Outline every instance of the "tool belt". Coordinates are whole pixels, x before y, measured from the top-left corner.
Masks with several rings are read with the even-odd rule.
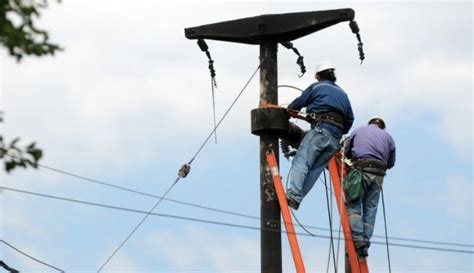
[[[312,124],[310,126],[315,127],[320,126],[321,123],[327,123],[335,126],[343,130],[344,128],[344,117],[341,113],[333,111],[327,111],[329,112],[315,113],[309,113],[307,116],[307,121]]]
[[[362,159],[356,159],[353,163],[353,167],[354,167],[363,171],[364,172],[385,176],[387,167],[385,163],[380,160],[376,159],[372,159],[364,158]]]

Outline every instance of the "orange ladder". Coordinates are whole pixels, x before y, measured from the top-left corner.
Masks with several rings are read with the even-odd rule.
[[[339,211],[341,220],[347,253],[351,270],[345,272],[360,273],[367,273],[369,272],[366,258],[361,258],[357,255],[354,244],[353,245],[351,230],[346,209],[344,199],[342,195],[341,183],[341,179],[340,170],[344,174],[345,172],[343,163],[339,164],[336,159],[337,154],[330,160],[329,165],[329,170],[331,177]]]
[[[276,157],[273,151],[269,151],[266,155],[266,160],[271,174],[273,179],[274,185],[281,210],[281,212],[286,230],[291,250],[297,273],[305,273],[305,269],[302,258],[297,239],[289,208],[287,202],[278,167]]]

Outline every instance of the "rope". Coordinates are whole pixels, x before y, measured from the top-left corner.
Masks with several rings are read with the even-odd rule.
[[[1,239],[0,238],[0,242],[1,242],[12,249],[25,256],[39,263],[56,270],[60,272],[65,272],[65,271],[49,264],[42,261],[28,254],[12,245],[5,241]]]
[[[389,248],[387,225],[386,214],[384,198],[383,187],[381,190],[382,201],[384,220],[385,234],[386,244],[387,256],[389,271],[389,273],[391,273],[391,262]]]

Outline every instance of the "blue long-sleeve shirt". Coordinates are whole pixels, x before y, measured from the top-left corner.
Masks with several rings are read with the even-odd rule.
[[[291,109],[300,110],[305,106],[307,109],[307,113],[321,113],[331,111],[340,112],[344,117],[344,126],[343,130],[333,125],[325,123],[322,125],[325,127],[337,138],[341,138],[342,134],[346,134],[350,129],[354,120],[354,116],[350,102],[348,97],[344,90],[331,81],[325,80],[311,84],[307,89],[303,91],[302,95],[291,102],[287,107]]]
[[[345,151],[345,155],[350,158],[363,159],[378,159],[385,163],[388,169],[392,168],[394,166],[396,157],[396,149],[394,140],[385,130],[381,129],[375,124],[371,124],[369,125],[360,127],[354,130],[346,141]]]

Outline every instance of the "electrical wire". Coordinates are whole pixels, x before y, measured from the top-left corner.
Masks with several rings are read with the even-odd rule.
[[[11,244],[7,242],[2,239],[0,239],[0,242],[4,244],[17,252],[35,261],[48,267],[56,270],[60,272],[65,272],[65,271],[47,263],[40,260],[34,257],[19,249]]]
[[[39,167],[55,172],[89,182],[124,191],[153,198],[163,198],[161,196],[140,191],[129,188],[116,185],[95,179],[90,178],[67,171],[62,170],[49,166],[41,164],[38,164]],[[167,198],[162,199],[166,201],[182,205],[220,213],[230,215],[251,219],[260,220],[262,219],[259,217],[232,211],[215,208],[194,203]],[[389,239],[394,240],[427,244],[436,245],[441,245],[470,248],[474,247],[474,244],[467,244],[447,242],[438,241],[407,238],[391,236]],[[301,225],[308,229],[327,231],[331,229],[310,225]],[[339,226],[339,230],[332,230],[338,234],[340,239],[341,232],[342,233]],[[379,235],[373,235],[374,238],[385,238],[385,236]],[[334,195],[334,192],[330,188],[330,192]],[[324,186],[323,180],[319,180]],[[267,221],[273,221],[272,219]]]
[[[391,273],[391,262],[389,249],[388,234],[387,227],[386,212],[385,205],[383,187],[381,190],[382,201],[383,213],[384,219],[385,235],[386,243],[387,257],[388,261],[389,273]]]
[[[202,150],[212,136],[233,107],[238,100],[242,94],[246,89],[262,65],[266,60],[267,59],[263,59],[247,81],[244,86],[233,101],[221,118],[217,124],[206,139],[204,141],[191,159],[188,164],[191,164]]]
[[[148,214],[148,212],[146,211],[110,205],[92,202],[69,198],[34,192],[18,189],[0,186],[2,190],[20,193],[30,195],[52,199],[64,201],[86,205],[95,206],[111,209],[142,214]],[[287,234],[288,232],[275,229],[263,228],[251,226],[211,220],[203,219],[159,213],[152,212],[150,215],[155,216],[176,219],[197,222],[244,229],[277,232]],[[429,250],[445,252],[469,254],[474,254],[474,251],[464,250],[460,249],[431,247],[416,245],[394,243],[390,243],[390,246],[395,246],[408,248]],[[313,237],[325,239],[330,239],[330,236],[320,235],[316,234],[312,236],[306,233],[294,232],[294,234],[306,237]],[[373,241],[372,244],[385,245],[386,243],[382,241]],[[347,241],[351,241],[350,237]]]
[[[281,88],[289,88],[297,90],[301,92],[303,92],[303,89],[296,87],[292,85],[279,85],[276,87]]]
[[[100,272],[108,263],[115,255],[125,244],[128,241],[144,222],[151,214],[161,202],[166,195],[167,195],[180,179],[182,177],[177,177],[170,187],[167,190],[164,194],[163,197],[158,200],[154,205],[146,214],[135,227],[127,236],[122,242],[107,259],[100,267],[96,272]]]
[[[315,235],[307,229],[306,228],[306,227],[302,225],[298,218],[296,216],[293,210],[291,208],[290,211],[293,217],[299,226],[309,235],[314,237]],[[288,184],[291,171],[291,168],[288,173],[286,181],[286,185],[285,186],[287,190],[288,188]]]
[[[177,183],[180,179],[185,177],[189,171],[192,163],[208,142],[214,133],[215,134],[217,129],[222,122],[238,100],[258,71],[266,59],[263,59],[253,73],[232,103],[216,125],[215,125],[213,129],[209,135],[202,144],[188,163],[183,166],[178,174],[178,176],[175,180],[170,186],[164,194],[154,205],[135,227],[126,237],[118,247],[114,251],[106,261],[100,267],[97,272],[101,271],[113,257],[133,235],[138,229],[145,221],[148,217],[156,208]],[[182,173],[181,171],[184,167],[188,168]],[[213,102],[214,100],[214,89],[212,89],[213,93]],[[216,142],[217,142],[217,135],[215,135]],[[214,84],[214,82],[211,83]]]
[[[332,213],[330,209],[329,197],[329,193],[327,185],[326,173],[323,169],[324,175],[324,183],[326,190],[325,189],[328,214],[328,218],[330,231],[330,241],[328,257],[327,267],[326,272],[328,273],[329,271],[330,260],[331,250],[332,252],[333,261],[335,273],[339,272],[338,271],[335,254],[334,243],[334,239],[332,229],[333,231],[332,214]]]

